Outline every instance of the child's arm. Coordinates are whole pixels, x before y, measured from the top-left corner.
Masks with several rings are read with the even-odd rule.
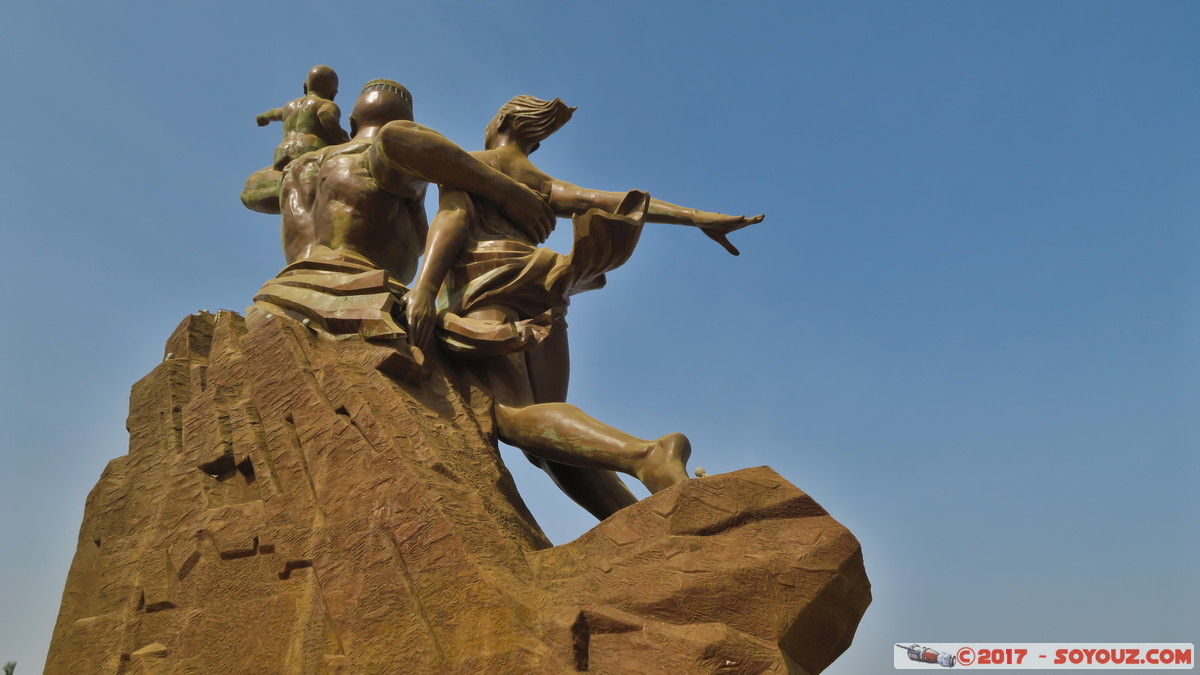
[[[465,245],[472,205],[469,195],[459,190],[442,187],[439,191],[439,210],[429,228],[422,265],[412,289],[405,296],[408,327],[410,343],[425,351],[430,344],[436,322],[436,296],[444,278],[461,253]]]
[[[327,138],[335,145],[347,142],[350,139],[347,133],[340,125],[340,109],[336,104],[330,101],[320,106],[317,113],[318,119],[325,132]]]
[[[256,116],[256,123],[260,126],[267,126],[272,121],[283,121],[284,109],[281,107],[269,110]]]

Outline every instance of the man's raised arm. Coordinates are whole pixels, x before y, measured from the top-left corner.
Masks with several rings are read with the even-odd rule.
[[[513,223],[537,241],[544,241],[553,227],[555,216],[549,205],[534,192],[481,162],[435,131],[412,122],[400,120],[384,124],[368,151],[371,173],[381,186],[386,186],[390,176],[400,173],[474,194],[493,203],[503,211]]]

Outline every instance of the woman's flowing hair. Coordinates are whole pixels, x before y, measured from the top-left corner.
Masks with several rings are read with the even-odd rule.
[[[521,95],[513,98],[501,107],[496,114],[505,116],[514,132],[533,143],[535,147],[570,120],[576,108],[568,106],[559,98],[549,101],[526,95]]]

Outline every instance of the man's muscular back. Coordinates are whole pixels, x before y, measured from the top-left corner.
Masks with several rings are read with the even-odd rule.
[[[336,249],[345,249],[366,257],[399,281],[406,283],[415,275],[417,260],[423,248],[427,226],[423,203],[426,184],[417,178],[405,181],[389,180],[386,191],[372,175],[366,153],[372,141],[353,141],[307,154],[291,164],[284,174],[281,205],[285,255],[289,263],[304,257],[315,243]]]

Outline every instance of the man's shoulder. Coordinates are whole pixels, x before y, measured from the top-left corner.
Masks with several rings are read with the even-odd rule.
[[[321,153],[322,160],[353,155],[362,155],[367,151],[371,144],[369,141],[359,141],[351,140],[350,142],[327,146],[311,154]]]
[[[346,171],[358,173],[366,170],[366,152],[369,142],[352,142],[328,146],[304,154],[289,164],[285,171],[297,180],[305,181],[315,179],[320,176],[327,177]]]
[[[394,130],[411,130],[431,133],[441,137],[441,134],[432,128],[422,125],[411,120],[397,119],[386,123],[380,128],[380,132],[376,136],[376,140],[381,139],[387,135],[387,132]]]
[[[329,146],[305,153],[290,162],[284,171],[284,178],[307,179],[315,176],[320,170],[329,156],[329,151],[337,146]]]

